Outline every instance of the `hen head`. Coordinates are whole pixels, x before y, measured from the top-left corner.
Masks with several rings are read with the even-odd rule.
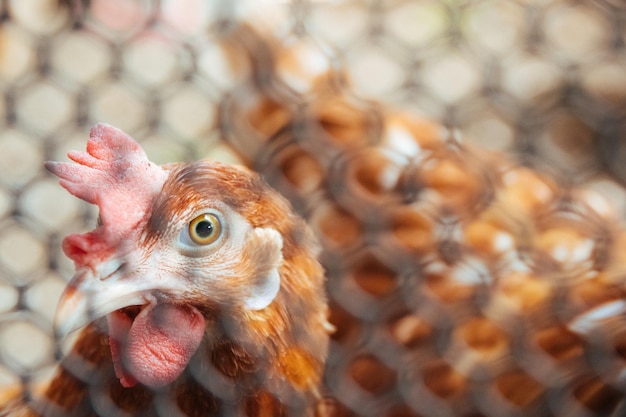
[[[97,228],[89,233],[69,235],[63,242],[64,253],[75,262],[76,274],[62,296],[57,312],[56,327],[61,336],[99,318],[105,318],[115,374],[124,387],[138,384],[153,389],[161,389],[179,379],[192,362],[211,360],[214,368],[243,356],[258,359],[254,369],[263,369],[263,376],[253,380],[276,386],[287,380],[295,391],[314,391],[320,379],[327,348],[326,301],[323,290],[323,271],[316,259],[318,250],[314,238],[303,221],[293,214],[288,203],[248,169],[206,160],[160,167],[150,162],[139,145],[126,134],[112,127],[101,124],[92,129],[86,152],[71,152],[67,155],[77,164],[49,162],[46,167],[61,179],[61,185],[74,195],[99,207],[100,215]],[[216,352],[225,342],[237,346],[237,358],[218,358],[232,354],[232,350]]]

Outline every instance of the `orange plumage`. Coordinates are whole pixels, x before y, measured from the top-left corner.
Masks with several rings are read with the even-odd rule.
[[[615,416],[624,414],[625,301],[624,270],[626,235],[610,204],[590,190],[559,187],[552,179],[499,154],[486,152],[464,142],[458,133],[405,112],[354,99],[341,89],[341,73],[306,73],[307,96],[288,82],[307,68],[293,53],[244,28],[233,36],[252,59],[255,76],[224,100],[221,116],[225,139],[303,214],[323,246],[319,258],[326,269],[331,322],[335,327],[322,381],[328,331],[322,273],[314,240],[302,221],[293,216],[287,203],[250,172],[206,161],[137,174],[146,204],[133,208],[133,192],[113,193],[124,196],[102,215],[101,232],[68,240],[64,249],[77,262],[79,280],[69,285],[63,306],[79,305],[84,311],[101,314],[104,308],[95,302],[72,301],[87,274],[141,271],[144,276],[156,276],[146,304],[108,305],[109,330],[100,319],[85,329],[36,409],[69,415],[196,415],[297,416],[315,414],[322,417],[367,416]],[[212,253],[213,264],[194,264],[195,252],[175,253],[181,231],[205,213],[223,216],[241,232],[233,250]],[[178,350],[165,377],[136,355],[137,346],[168,337],[135,336],[134,326],[166,335],[179,333],[164,322],[179,319],[183,323],[205,322],[202,339],[177,341]],[[223,278],[163,287],[163,274],[182,282],[207,273]],[[100,190],[73,190],[81,197],[100,205],[97,196],[112,190]],[[164,305],[163,324],[153,312],[153,304]],[[120,249],[128,261],[106,264]],[[280,290],[270,284],[279,261]],[[115,169],[114,180],[123,183],[130,176]],[[121,135],[112,128],[99,127],[110,136]],[[72,310],[62,306],[60,315],[69,317]],[[63,177],[69,167],[52,169]],[[122,154],[136,147],[127,141]]]
[[[331,322],[338,329],[333,335],[325,378],[328,395],[321,408],[326,416],[592,416],[623,415],[626,406],[624,385],[626,325],[625,254],[625,229],[611,203],[591,189],[568,187],[499,153],[485,151],[465,141],[460,133],[405,111],[355,98],[344,85],[341,70],[303,71],[319,58],[313,48],[303,52],[295,41],[292,45],[269,44],[273,54],[261,56],[263,38],[245,27],[235,34],[239,47],[251,55],[255,74],[265,74],[234,91],[222,105],[223,132],[229,143],[306,217],[322,243],[321,261],[327,269]]]

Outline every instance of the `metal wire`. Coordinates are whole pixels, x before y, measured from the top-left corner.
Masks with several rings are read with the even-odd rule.
[[[97,219],[94,210],[69,196],[43,170],[43,160],[62,160],[69,149],[83,149],[88,127],[100,120],[120,127],[139,140],[155,163],[212,157],[252,165],[309,220],[323,244],[335,332],[327,372],[328,407],[336,416],[571,415],[622,415],[623,383],[598,384],[599,375],[624,361],[603,343],[590,344],[588,365],[541,352],[542,343],[570,337],[556,325],[577,312],[560,312],[559,297],[570,297],[550,283],[550,300],[524,316],[494,317],[495,304],[525,291],[544,291],[540,282],[519,280],[495,290],[485,282],[503,270],[504,255],[468,250],[457,239],[469,226],[479,228],[477,216],[498,198],[503,188],[489,167],[498,165],[478,150],[501,150],[524,165],[556,177],[554,183],[519,168],[520,189],[564,189],[583,184],[609,198],[622,218],[626,211],[626,146],[626,8],[618,1],[538,1],[442,0],[233,2],[111,0],[55,1],[0,0],[0,357],[0,385],[22,385],[27,393],[49,375],[61,353],[52,336],[52,317],[57,300],[73,268],[59,249],[63,235],[90,229]],[[540,238],[554,229],[574,240],[590,238],[597,247],[610,233],[578,199],[561,211],[568,198],[559,198],[560,208],[533,224]],[[407,130],[418,133],[425,149],[439,131],[425,119],[437,120],[445,129],[445,146],[423,159],[406,158],[390,140],[389,120],[396,120],[391,107],[419,116]],[[461,185],[451,184],[445,210],[424,194],[444,172],[462,172]],[[531,270],[557,276],[542,252],[519,248]],[[269,44],[262,45],[236,30],[240,21],[261,26]],[[497,359],[478,360],[485,352],[465,335],[487,334]],[[606,403],[582,410],[586,392],[597,386],[604,390]],[[580,386],[559,387],[554,378],[568,379],[567,366],[582,375]],[[478,284],[469,289],[445,279],[456,274],[472,277]],[[527,384],[527,397],[507,398],[510,387]],[[499,362],[497,352],[502,345],[511,346],[511,360]],[[512,230],[520,220],[509,212],[500,219]],[[463,369],[468,350],[479,365]],[[429,264],[434,253],[443,263]]]

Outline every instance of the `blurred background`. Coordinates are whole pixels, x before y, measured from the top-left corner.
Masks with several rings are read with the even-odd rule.
[[[67,194],[43,168],[44,160],[65,160],[67,150],[84,149],[90,126],[101,121],[120,127],[141,142],[153,162],[161,163],[210,157],[231,162],[251,163],[224,140],[237,125],[228,103],[248,90],[240,89],[255,68],[228,35],[235,21],[257,26],[294,51],[289,57],[305,56],[302,72],[315,74],[330,71],[337,77],[332,81],[365,109],[391,105],[436,121],[484,149],[503,151],[523,164],[550,173],[565,185],[586,183],[611,199],[623,216],[626,212],[626,7],[621,0],[370,0],[217,1],[183,0],[0,0],[0,385],[35,383],[48,375],[59,352],[52,339],[51,323],[56,301],[74,269],[59,248],[66,234],[92,228],[96,215],[93,209]],[[314,92],[304,80],[287,72],[283,81],[301,95],[293,99],[296,107]]]

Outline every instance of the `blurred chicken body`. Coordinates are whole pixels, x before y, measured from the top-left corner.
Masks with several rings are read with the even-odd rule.
[[[608,200],[592,189],[569,187],[500,153],[485,151],[465,141],[459,132],[422,118],[418,115],[351,95],[345,74],[332,66],[322,50],[305,36],[287,38],[289,42],[272,41],[271,27],[261,36],[245,28],[235,35],[235,49],[251,57],[253,78],[231,93],[221,108],[223,135],[245,160],[292,203],[313,228],[324,247],[320,258],[327,271],[332,323],[335,327],[325,377],[328,397],[323,406],[328,416],[414,417],[523,416],[626,416],[626,232],[620,217]]]
[[[86,152],[73,152],[68,155],[77,163],[49,163],[47,168],[61,178],[61,184],[76,196],[100,207],[99,226],[92,232],[68,236],[64,241],[63,250],[75,263],[77,272],[61,298],[55,325],[61,336],[87,324],[40,401],[33,402],[32,410],[17,412],[13,415],[74,416],[230,416],[308,415],[317,396],[328,342],[328,331],[322,269],[316,259],[317,244],[303,221],[292,214],[287,202],[270,189],[260,178],[246,169],[208,161],[159,167],[149,162],[139,145],[122,132],[104,124],[93,128]]]

